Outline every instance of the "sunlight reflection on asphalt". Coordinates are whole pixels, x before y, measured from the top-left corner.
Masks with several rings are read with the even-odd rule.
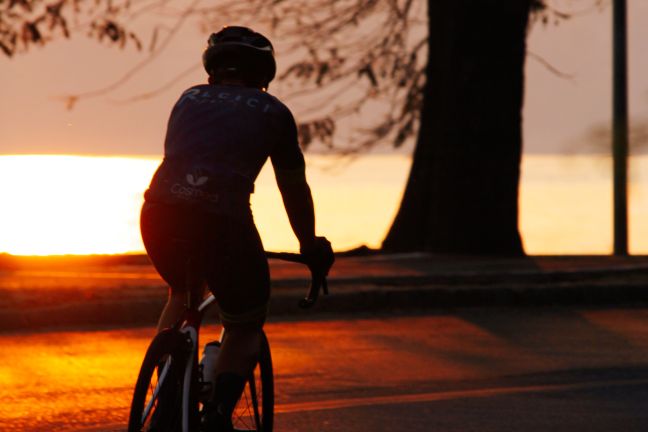
[[[418,317],[396,317],[298,322],[270,323],[266,328],[273,350],[277,390],[278,427],[295,413],[321,411],[323,423],[328,417],[336,418],[335,410],[384,404],[393,399],[393,405],[435,401],[455,397],[467,398],[473,393],[481,398],[480,388],[509,386],[511,392],[537,391],[527,386],[518,391],[519,382],[511,382],[509,377],[538,376],[559,371],[638,366],[648,364],[648,309],[599,310],[533,309],[475,310]],[[151,327],[125,330],[81,331],[0,334],[0,431],[124,430],[134,382],[147,345],[155,332]],[[203,342],[216,338],[219,329],[210,325],[201,334]]]

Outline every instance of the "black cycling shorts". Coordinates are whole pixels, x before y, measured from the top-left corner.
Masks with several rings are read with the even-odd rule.
[[[269,268],[262,244],[251,214],[238,216],[209,213],[197,207],[189,207],[156,203],[144,203],[141,214],[141,233],[146,250],[155,268],[175,293],[185,291],[189,259],[199,262],[203,278],[216,298],[220,311],[221,319],[225,327],[238,326],[262,326],[266,316],[270,292]]]

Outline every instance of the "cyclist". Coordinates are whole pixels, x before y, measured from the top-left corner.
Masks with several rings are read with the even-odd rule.
[[[333,263],[331,244],[323,237],[316,237],[313,204],[310,189],[306,180],[304,159],[298,144],[296,124],[289,109],[266,91],[276,71],[273,47],[268,38],[245,27],[226,27],[210,36],[202,62],[209,76],[207,84],[194,86],[184,92],[174,106],[169,119],[165,142],[165,155],[146,192],[141,215],[141,231],[146,251],[157,270],[170,287],[169,298],[158,322],[158,331],[175,324],[184,310],[188,296],[197,301],[203,296],[202,284],[187,284],[187,273],[202,269],[200,276],[217,299],[225,334],[216,366],[214,390],[203,412],[203,430],[208,431],[232,431],[231,414],[257,359],[269,297],[269,272],[261,241],[254,223],[249,203],[255,180],[266,160],[270,158],[291,226],[300,243],[300,250],[308,259],[312,270],[325,274]]]

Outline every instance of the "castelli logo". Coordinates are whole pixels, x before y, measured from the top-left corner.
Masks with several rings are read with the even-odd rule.
[[[189,184],[193,186],[198,187],[203,185],[208,181],[208,177],[206,176],[195,176],[191,173],[186,175],[186,179]]]

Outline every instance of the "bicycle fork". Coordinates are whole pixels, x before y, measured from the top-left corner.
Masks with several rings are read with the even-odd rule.
[[[188,356],[185,365],[183,376],[182,407],[181,406],[182,417],[182,432],[189,432],[197,430],[200,423],[198,401],[199,384],[198,375],[198,361],[197,357],[199,344],[198,335],[201,319],[201,314],[197,311],[189,311],[187,318],[179,330],[185,337],[187,342]]]

